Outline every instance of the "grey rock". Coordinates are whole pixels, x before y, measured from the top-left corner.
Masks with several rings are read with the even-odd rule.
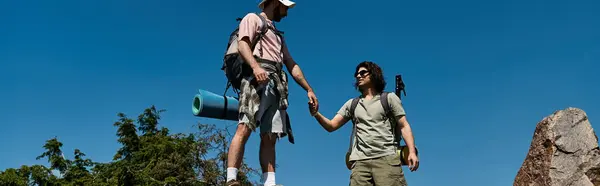
[[[585,112],[577,108],[566,108],[568,109],[558,111],[545,118],[537,124],[533,137],[529,151],[514,181],[514,186],[600,186],[600,152],[598,140]]]

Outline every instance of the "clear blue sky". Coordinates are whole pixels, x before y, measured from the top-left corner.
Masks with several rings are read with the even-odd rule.
[[[534,129],[539,120],[557,110],[572,106],[585,109],[595,129],[600,131],[600,76],[597,72],[600,67],[600,2],[591,0],[553,1],[528,0],[382,1],[299,1],[278,27],[286,33],[291,52],[314,88],[321,104],[321,112],[331,118],[347,99],[357,95],[351,86],[354,66],[365,59],[375,61],[383,67],[387,79],[392,85],[394,74],[402,74],[407,84],[407,96],[403,100],[420,149],[421,168],[418,172],[405,172],[411,186],[448,185],[479,186],[503,186],[511,184],[528,150]],[[259,0],[235,1],[172,1],[138,0],[64,1],[0,1],[0,115],[2,126],[0,138],[0,169],[29,164],[48,164],[43,160],[36,161],[35,157],[42,153],[44,141],[57,135],[70,159],[74,148],[79,148],[95,161],[108,162],[120,146],[115,139],[117,111],[136,116],[152,104],[167,110],[161,124],[176,132],[194,132],[193,124],[200,122],[228,125],[232,122],[194,117],[191,112],[192,98],[199,88],[221,93],[226,82],[220,67],[228,36],[236,24],[235,18],[257,10]],[[349,174],[343,163],[351,124],[329,134],[308,114],[306,93],[296,84],[291,83],[290,110],[297,144],[293,145],[284,140],[277,146],[278,182],[287,186],[310,185],[348,185]],[[254,134],[248,143],[247,161],[258,168],[258,137]]]

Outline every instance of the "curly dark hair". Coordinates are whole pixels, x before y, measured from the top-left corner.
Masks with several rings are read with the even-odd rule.
[[[371,81],[374,85],[374,88],[377,93],[380,93],[384,91],[386,85],[386,81],[385,81],[382,69],[375,63],[371,61],[364,61],[357,65],[357,66],[355,70],[355,76],[354,76],[356,79],[356,74],[361,67],[362,67],[366,68],[369,72],[370,77]],[[358,81],[355,81],[354,85],[356,89],[360,92],[362,92],[358,86]]]

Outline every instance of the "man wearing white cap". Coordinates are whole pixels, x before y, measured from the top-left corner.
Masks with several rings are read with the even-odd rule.
[[[251,69],[253,74],[241,80],[239,98],[239,123],[229,149],[227,167],[227,186],[241,185],[236,178],[243,158],[245,145],[252,131],[259,127],[261,140],[259,155],[263,176],[264,186],[275,186],[275,145],[278,138],[288,136],[289,142],[294,143],[289,117],[286,113],[288,102],[287,76],[282,69],[284,64],[296,82],[306,91],[309,103],[318,105],[318,101],[312,89],[306,80],[300,68],[293,59],[280,32],[275,27],[274,22],[280,22],[282,18],[286,17],[288,9],[294,7],[295,3],[289,0],[262,0],[258,6],[263,11],[259,14],[249,13],[240,22],[237,40],[239,53]],[[264,33],[257,42],[252,43],[257,37],[260,33]],[[263,26],[268,26],[266,32],[262,32]],[[256,44],[255,49],[251,50],[251,44]]]

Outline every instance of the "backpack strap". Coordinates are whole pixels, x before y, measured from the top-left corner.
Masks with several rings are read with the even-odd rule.
[[[350,145],[348,151],[349,152],[351,152],[353,144],[354,144],[354,137],[356,133],[356,128],[357,128],[356,124],[357,124],[356,120],[354,116],[355,115],[354,112],[356,108],[359,101],[360,97],[356,97],[358,98],[353,98],[351,103],[349,112],[351,117],[351,119],[353,126],[352,132],[350,136]]]
[[[253,54],[256,47],[256,46],[266,33],[267,32],[269,28],[268,23],[265,18],[258,13],[252,13],[254,14],[260,18],[261,22],[259,31],[251,42],[250,45],[251,49],[250,49]],[[230,37],[230,41],[227,46],[228,51],[230,47],[232,42],[238,42],[236,41],[232,41],[233,36],[239,36],[239,29],[240,31],[239,24],[238,26],[235,30]],[[232,82],[228,80],[226,87],[224,91],[223,96],[227,93],[228,89],[233,86]],[[237,59],[231,59],[237,61],[231,63],[237,63],[239,58],[242,58],[240,54],[236,56]],[[221,66],[221,70],[225,70],[227,68],[226,63],[228,62],[224,62],[222,68]],[[239,95],[239,89],[238,89],[234,87],[233,90],[235,93]],[[235,20],[239,22],[243,20],[243,18],[239,17]],[[245,63],[243,63],[241,68],[247,68]],[[261,47],[260,54],[262,58],[262,49]],[[231,66],[236,66],[235,64]],[[231,72],[234,73],[238,73],[236,72]],[[227,101],[226,104],[227,106]]]
[[[396,133],[396,122],[395,117],[392,112],[388,100],[388,92],[382,92],[380,96],[380,101],[384,110],[386,117],[389,121],[391,125],[392,134],[394,135],[394,142],[397,146],[396,142],[397,144],[400,140],[399,136]]]
[[[254,51],[255,48],[257,44],[262,38],[265,35],[269,28],[268,23],[265,18],[258,13],[255,13],[260,19],[262,23],[260,27],[260,31],[257,36],[256,36],[252,42],[251,50]],[[262,53],[261,51],[261,55],[262,57]]]
[[[388,96],[389,92],[382,92],[380,95],[380,101],[387,119],[390,121],[392,133],[394,137],[394,143],[396,148],[399,144],[400,138],[396,133],[396,122],[395,117],[391,111],[391,108],[388,100]],[[356,133],[357,124],[355,116],[355,110],[357,106],[360,99],[360,97],[356,97],[358,98],[353,98],[351,103],[349,113],[350,111],[351,120],[353,124],[353,126],[352,133],[350,137],[350,145],[348,151],[350,153],[354,144],[354,137]]]

